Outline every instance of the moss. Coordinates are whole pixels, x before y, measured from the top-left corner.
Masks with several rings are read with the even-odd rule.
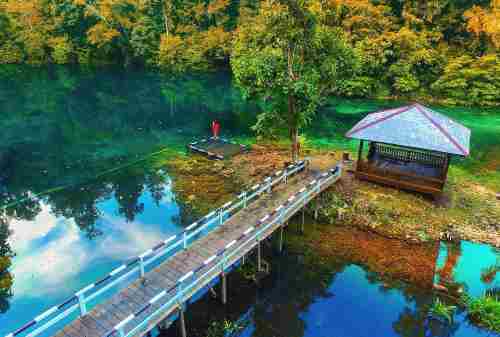
[[[222,161],[215,161],[199,156],[178,156],[170,160],[166,163],[170,173],[174,178],[172,188],[178,198],[189,207],[190,211],[198,215],[204,214],[230,200],[241,190],[242,186],[231,167],[230,163]]]

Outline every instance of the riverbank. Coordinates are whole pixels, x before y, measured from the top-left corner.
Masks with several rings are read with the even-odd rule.
[[[500,202],[496,198],[493,179],[498,179],[495,162],[487,163],[484,170],[478,170],[476,175],[467,176],[463,167],[453,167],[443,197],[435,199],[415,193],[404,191],[354,179],[351,167],[347,167],[342,180],[320,198],[319,214],[321,222],[337,226],[350,227],[379,234],[384,237],[415,243],[434,242],[444,239],[463,240],[486,243],[500,248]],[[265,178],[268,173],[278,171],[290,162],[289,149],[287,145],[276,143],[259,143],[253,145],[251,152],[245,155],[237,156],[225,162],[215,162],[197,156],[180,159],[169,164],[175,175],[181,175],[173,189],[180,197],[195,205],[194,210],[200,214],[234,197],[241,189],[249,187]],[[341,159],[342,151],[308,148],[301,155],[313,158],[316,166],[326,169],[332,166]],[[486,180],[485,169],[489,171],[491,178]]]

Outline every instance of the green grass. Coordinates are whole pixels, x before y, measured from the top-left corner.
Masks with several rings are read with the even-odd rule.
[[[467,308],[468,312],[468,316],[471,322],[476,325],[496,332],[500,332],[500,295],[489,295],[487,294],[479,298],[475,299],[468,297],[464,297],[464,302]]]

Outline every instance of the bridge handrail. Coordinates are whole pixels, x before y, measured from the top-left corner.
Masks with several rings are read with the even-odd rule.
[[[222,224],[227,216],[242,207],[246,208],[250,202],[265,192],[270,192],[272,187],[282,182],[286,183],[288,178],[303,170],[310,163],[307,159],[290,165],[268,177],[262,182],[253,186],[249,191],[242,192],[236,199],[225,204],[188,226],[181,232],[166,239],[139,255],[128,260],[97,281],[82,288],[73,295],[61,303],[50,308],[19,328],[4,337],[16,337],[25,332],[32,330],[26,337],[35,337],[71,314],[79,308],[81,317],[87,313],[87,303],[108,290],[116,286],[136,272],[140,272],[140,278],[144,277],[146,267],[164,255],[180,246],[187,248],[190,240],[194,238],[217,221]],[[92,294],[87,293],[94,289]]]
[[[207,259],[200,265],[178,279],[175,285],[158,293],[154,296],[144,305],[138,310],[128,316],[102,337],[110,337],[117,333],[122,337],[127,337],[132,336],[140,329],[149,323],[153,318],[169,308],[176,303],[181,308],[183,304],[185,294],[196,287],[200,280],[212,274],[214,270],[220,268],[223,273],[227,266],[226,262],[239,253],[244,246],[257,240],[260,241],[259,237],[268,229],[275,224],[281,221],[286,212],[298,206],[303,207],[306,199],[313,193],[319,193],[322,186],[340,177],[342,173],[342,165],[337,165],[336,167],[324,173],[317,179],[310,182],[307,187],[302,189],[290,197],[287,201],[259,220],[254,226],[250,226],[238,239],[233,240],[215,254]],[[144,312],[174,290],[176,294],[127,333],[124,332],[124,328],[133,320],[137,318]],[[198,273],[210,265],[212,266],[201,275],[195,278]],[[277,214],[279,214],[264,226],[259,229],[266,221]],[[231,250],[232,246],[246,239],[246,241]],[[191,278],[191,283],[186,285],[185,282]],[[217,259],[220,259],[214,264]]]

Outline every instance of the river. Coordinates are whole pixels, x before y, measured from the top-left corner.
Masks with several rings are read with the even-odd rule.
[[[172,177],[166,169],[155,164],[156,155],[164,159],[185,152],[185,145],[193,139],[208,133],[210,120],[220,120],[223,135],[251,143],[255,139],[251,127],[261,106],[243,100],[228,74],[201,75],[178,78],[142,71],[105,69],[98,72],[59,67],[44,70],[13,66],[0,69],[0,194],[1,220],[7,224],[12,233],[8,239],[15,254],[9,271],[14,280],[9,292],[0,292],[0,335],[7,334],[46,309],[62,301],[79,289],[101,277],[125,260],[142,252],[162,239],[178,232],[196,218],[172,191]],[[283,300],[301,302],[281,293],[294,275],[307,272],[289,259],[282,266],[294,266],[294,274],[286,273],[272,276],[280,279],[258,300],[268,304],[262,315],[255,315],[252,322],[243,332],[242,336],[272,336],[258,331],[258,321],[268,320],[283,331],[278,336],[372,336],[373,331],[383,328],[383,336],[421,336],[416,334],[397,334],[394,323],[403,312],[415,309],[416,300],[399,288],[384,290],[381,281],[371,281],[372,272],[360,265],[343,260],[341,273],[334,267],[336,277],[326,281],[320,292],[312,291],[310,300],[296,309],[296,324],[305,326],[285,334],[279,324],[286,316],[272,314]],[[355,143],[344,138],[343,134],[369,111],[398,104],[390,101],[331,99],[304,134],[307,141],[318,147],[353,148]],[[456,164],[473,173],[478,163],[500,153],[500,114],[489,110],[461,108],[436,108],[472,129],[472,157]],[[487,336],[483,330],[469,329],[465,319],[459,319],[457,328],[449,336]],[[366,328],[354,327],[354,317],[365,317]],[[486,256],[494,261],[498,252],[485,246]],[[473,259],[463,257],[470,265],[461,269],[468,271],[475,268]],[[492,285],[500,286],[498,277]],[[245,304],[250,311],[254,304]],[[340,295],[332,298],[329,292]]]

